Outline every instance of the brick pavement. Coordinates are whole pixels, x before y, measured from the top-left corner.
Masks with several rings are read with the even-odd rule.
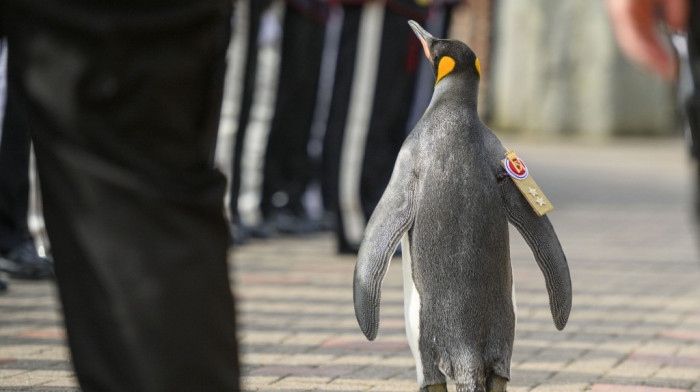
[[[691,171],[682,142],[661,140],[651,142],[623,141],[605,145],[535,144],[520,139],[508,143],[528,164],[533,175],[556,207],[550,215],[570,262],[574,292],[574,305],[568,327],[557,333],[550,318],[543,280],[529,250],[517,234],[512,237],[512,253],[518,305],[518,321],[509,392],[582,391],[609,392],[700,392],[700,271],[689,212]],[[353,257],[335,255],[331,236],[324,234],[300,239],[286,238],[254,243],[234,251],[234,274],[240,314],[244,388],[248,391],[416,391],[413,361],[406,343],[403,326],[401,263],[394,260],[384,284],[380,331],[376,342],[366,342],[355,322],[351,299]],[[11,292],[0,296],[0,391],[78,391],[70,367],[53,286],[49,283],[12,281]]]

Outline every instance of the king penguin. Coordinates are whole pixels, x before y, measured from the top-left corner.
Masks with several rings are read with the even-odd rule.
[[[460,41],[435,38],[413,21],[410,25],[422,43],[436,77],[434,92],[427,110],[404,142],[397,159],[390,182],[367,225],[360,248],[354,274],[354,308],[360,328],[369,340],[374,340],[378,332],[381,283],[386,273],[392,256],[400,241],[402,245],[405,323],[408,341],[416,363],[419,391],[446,391],[446,376],[455,381],[458,392],[504,392],[510,377],[510,366],[514,337],[516,312],[509,249],[508,221],[519,231],[531,249],[544,276],[554,323],[559,331],[566,325],[571,307],[571,284],[567,260],[551,223],[546,216],[538,216],[511,179],[506,176],[500,163],[506,151],[499,140],[480,120],[477,114],[477,97],[480,74],[478,59],[469,47]]]

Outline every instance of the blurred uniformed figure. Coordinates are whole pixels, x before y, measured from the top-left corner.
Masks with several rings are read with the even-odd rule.
[[[326,209],[333,212],[339,252],[352,253],[357,251],[366,222],[373,211],[389,181],[396,157],[406,135],[426,108],[432,93],[432,71],[423,74],[426,79],[416,84],[423,48],[408,26],[408,20],[413,19],[428,27],[435,36],[446,36],[453,1],[405,0],[373,1],[341,0],[343,13],[342,28],[330,113],[324,142],[322,172],[323,201]],[[416,87],[425,87],[426,82],[429,89],[416,91]]]

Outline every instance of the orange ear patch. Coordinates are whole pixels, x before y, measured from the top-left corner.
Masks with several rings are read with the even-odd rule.
[[[477,57],[475,61],[475,66],[477,71],[479,75],[480,78],[481,76],[480,63]]]
[[[451,72],[455,67],[455,60],[449,56],[445,56],[440,59],[438,66],[438,72],[436,81],[435,85],[445,76]]]

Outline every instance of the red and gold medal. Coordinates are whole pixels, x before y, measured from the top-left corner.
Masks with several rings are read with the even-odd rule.
[[[506,171],[538,216],[543,216],[554,208],[542,191],[529,174],[529,170],[522,160],[520,160],[512,150],[507,150],[505,154],[506,158],[501,163]]]

